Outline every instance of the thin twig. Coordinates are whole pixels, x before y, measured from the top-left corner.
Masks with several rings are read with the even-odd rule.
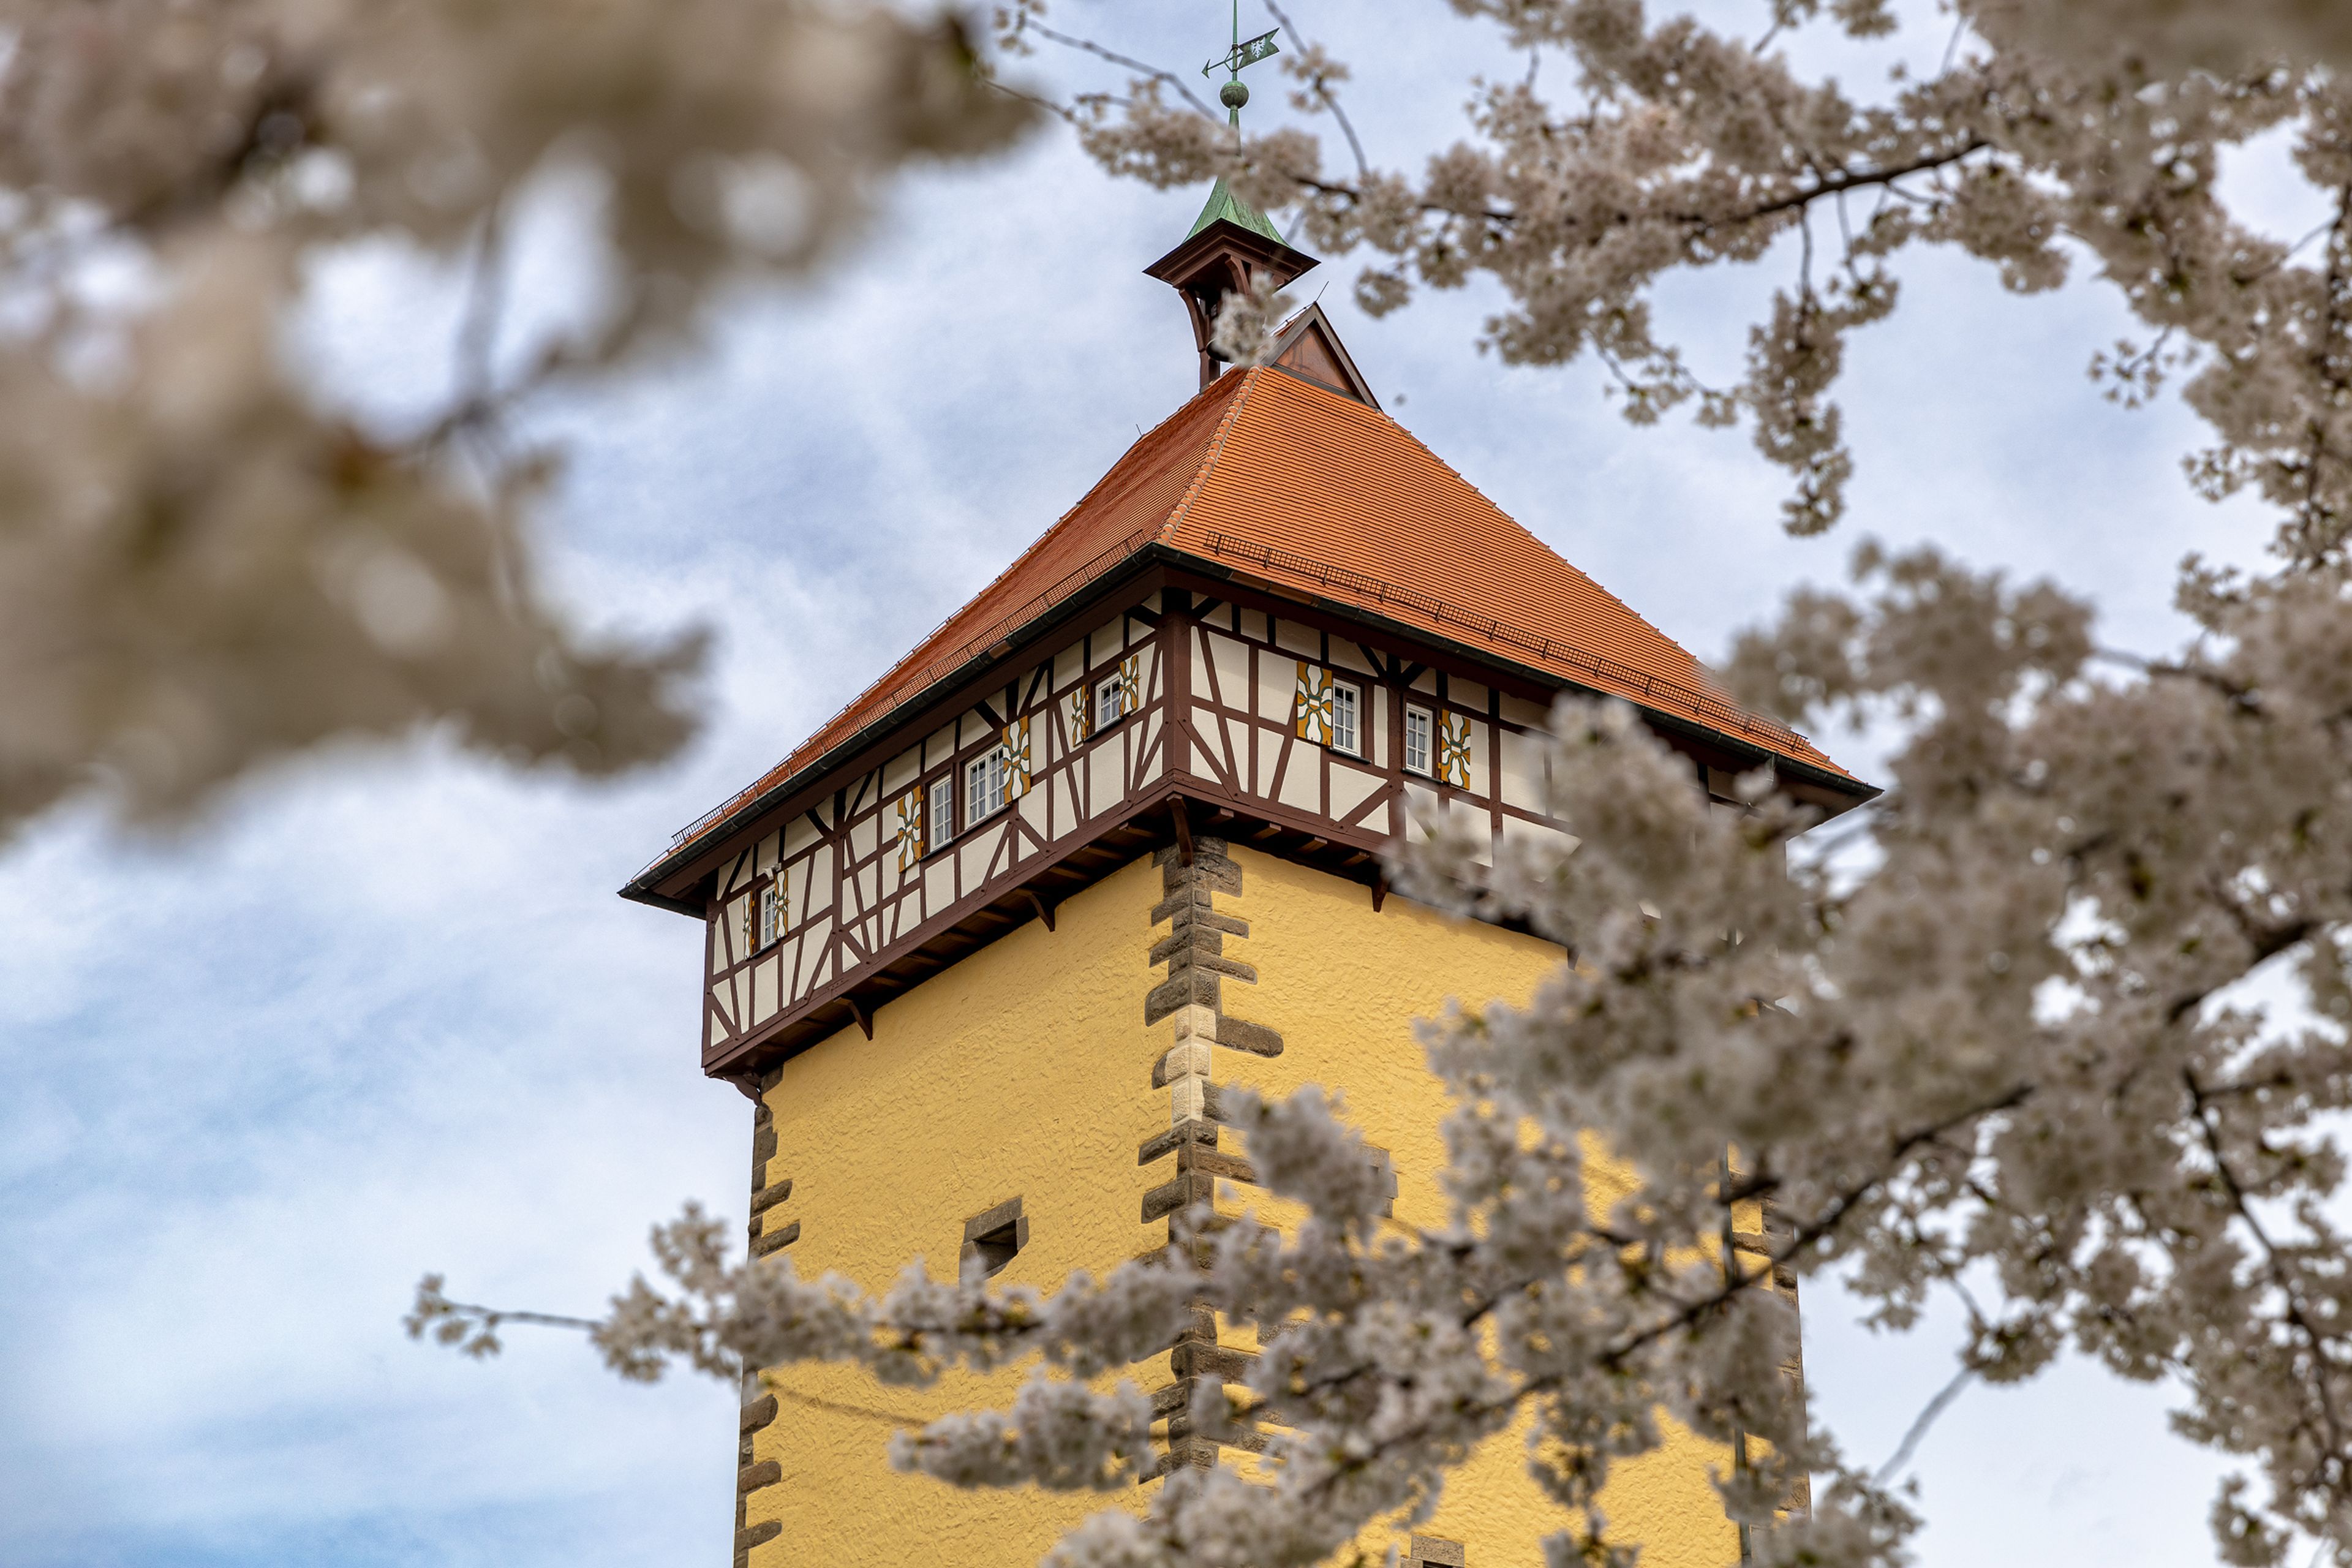
[[[1062,46],[1087,53],[1127,68],[1143,73],[1148,79],[1168,84],[1196,110],[1213,121],[1220,118],[1176,74],[1118,53],[1090,40],[1061,33],[1030,18],[1024,18],[1022,26]]]
[[[493,384],[495,353],[506,297],[505,232],[505,202],[503,196],[491,204],[481,223],[475,246],[466,308],[454,351],[454,378],[460,407],[489,407]]]
[[[1337,98],[1318,79],[1310,84],[1318,101],[1328,108],[1344,133],[1352,152],[1360,177],[1369,180],[1370,173],[1363,147],[1352,124]],[[1286,14],[1274,0],[1265,0],[1267,8],[1278,24],[1292,38],[1295,46],[1304,54],[1309,51],[1309,46]]]
[[[1895,1452],[1874,1474],[1874,1482],[1883,1488],[1898,1478],[1908,1465],[1920,1443],[1937,1420],[1976,1374],[1975,1367],[1964,1364],[1920,1412],[1906,1433]]]

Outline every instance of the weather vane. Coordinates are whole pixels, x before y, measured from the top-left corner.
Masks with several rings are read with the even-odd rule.
[[[1234,0],[1233,14],[1233,44],[1226,55],[1212,59],[1203,68],[1202,75],[1209,78],[1220,68],[1227,69],[1229,80],[1219,89],[1219,100],[1229,110],[1230,122],[1238,132],[1239,111],[1248,100],[1248,88],[1239,79],[1240,70],[1277,52],[1276,38],[1279,29],[1271,29],[1244,42],[1238,34],[1238,0]]]

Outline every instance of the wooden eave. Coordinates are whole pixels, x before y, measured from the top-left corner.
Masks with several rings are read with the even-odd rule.
[[[908,731],[920,735],[944,713],[958,714],[989,691],[992,679],[1024,658],[1040,640],[1125,592],[1136,603],[1159,587],[1158,573],[1171,562],[1193,558],[1162,545],[1149,544],[1065,600],[1059,601],[934,683],[921,694],[891,709],[803,767],[657,859],[617,891],[623,899],[704,919],[708,910],[688,895],[740,849],[744,837],[758,838],[774,823],[799,815],[831,792],[836,774],[864,773],[904,749]]]
[[[1728,772],[1769,764],[1780,779],[1801,786],[1790,793],[1833,816],[1880,795],[1881,788],[1810,764],[1683,717],[1342,601],[1310,595],[1171,546],[1151,544],[1070,598],[1056,604],[938,682],[922,696],[898,706],[653,865],[618,891],[625,899],[703,920],[707,902],[693,896],[698,886],[752,839],[822,801],[842,774],[857,775],[887,762],[916,736],[987,695],[1006,670],[1034,658],[1035,647],[1076,619],[1100,613],[1108,600],[1139,601],[1156,590],[1172,587],[1227,599],[1381,646],[1389,653],[1443,662],[1449,672],[1492,685],[1527,700],[1548,703],[1562,692],[1631,702],[1648,726],[1715,751]]]
[[[1286,284],[1318,264],[1317,259],[1281,241],[1276,240],[1220,217],[1189,237],[1144,269],[1146,275],[1179,287],[1205,257],[1223,247],[1265,268],[1281,272]]]
[[[1491,649],[1454,639],[1413,624],[1384,616],[1353,603],[1314,595],[1187,552],[1176,552],[1182,568],[1171,574],[1168,584],[1250,604],[1235,588],[1257,600],[1251,606],[1378,645],[1391,655],[1409,652],[1427,663],[1432,653],[1449,657],[1448,672],[1494,685],[1521,699],[1548,704],[1561,693],[1629,703],[1650,728],[1713,746],[1740,770],[1769,763],[1778,775],[1828,792],[1833,800],[1811,800],[1834,816],[1881,795],[1883,788],[1795,759],[1678,714],[1498,655]]]

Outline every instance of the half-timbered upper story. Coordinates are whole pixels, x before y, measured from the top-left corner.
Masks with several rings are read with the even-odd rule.
[[[1053,921],[1061,899],[1151,847],[1204,832],[1314,864],[1383,897],[1381,850],[1438,813],[1483,827],[1492,840],[1574,829],[1549,816],[1540,731],[1562,692],[1622,698],[1691,762],[1696,780],[1724,796],[1734,774],[1769,764],[1781,789],[1833,815],[1874,795],[1794,731],[1730,703],[1687,652],[1512,521],[1382,411],[1326,319],[1312,305],[1285,326],[1265,366],[1218,372],[1204,324],[1250,267],[1294,277],[1312,261],[1216,214],[1215,198],[1192,237],[1151,268],[1187,298],[1203,357],[1204,389],[1136,445],[1008,570],[764,777],[683,831],[623,895],[700,919],[707,929],[701,1037],[705,1071],[742,1083],[803,1045],[838,1031],[1025,921]]]

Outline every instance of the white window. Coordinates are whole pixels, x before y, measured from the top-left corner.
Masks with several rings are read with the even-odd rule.
[[[1122,680],[1114,677],[1098,684],[1094,689],[1094,730],[1099,731],[1118,721],[1122,715]]]
[[[945,846],[955,835],[955,809],[954,782],[951,773],[940,776],[932,782],[929,790],[924,838],[926,850],[935,850]]]
[[[1334,681],[1330,689],[1330,744],[1336,749],[1353,754],[1361,755],[1359,718],[1360,696],[1358,688]]]
[[[1404,714],[1402,765],[1406,771],[1426,775],[1432,773],[1431,753],[1433,724],[1433,713],[1427,709],[1407,706]]]
[[[758,946],[763,949],[780,940],[785,921],[784,887],[780,878],[771,881],[760,895]]]
[[[966,777],[966,826],[972,826],[1003,807],[1005,803],[1006,765],[1003,752],[999,748],[968,764]]]

